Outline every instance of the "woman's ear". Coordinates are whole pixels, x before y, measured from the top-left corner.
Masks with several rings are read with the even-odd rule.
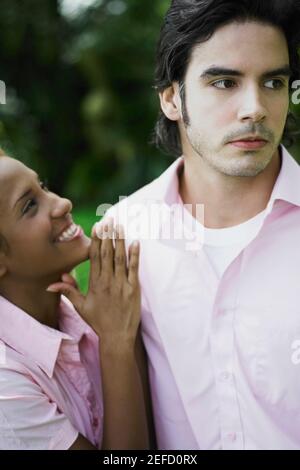
[[[6,266],[5,265],[1,263],[1,255],[0,257],[0,279],[6,274],[7,270]]]
[[[7,272],[7,268],[5,260],[6,256],[4,252],[0,250],[0,280]]]
[[[163,112],[167,118],[173,121],[178,121],[182,118],[181,105],[181,101],[179,87],[178,83],[175,82],[169,87],[164,90],[160,93],[159,93],[161,108]]]

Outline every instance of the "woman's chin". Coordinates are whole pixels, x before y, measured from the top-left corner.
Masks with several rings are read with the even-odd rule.
[[[84,242],[78,249],[74,250],[74,255],[73,260],[69,260],[69,261],[66,266],[66,270],[63,272],[69,272],[76,267],[89,259],[89,252],[91,241],[92,240],[85,236],[85,238]]]
[[[77,253],[76,265],[75,263],[74,267],[75,267],[80,264],[88,260],[89,258],[89,252],[90,244],[83,249],[82,249],[80,253]]]

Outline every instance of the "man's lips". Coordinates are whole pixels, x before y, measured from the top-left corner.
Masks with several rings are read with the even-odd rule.
[[[245,139],[241,138],[241,139],[229,142],[229,144],[230,144],[236,147],[244,149],[258,149],[264,147],[268,142],[265,140],[260,138],[250,139]]]

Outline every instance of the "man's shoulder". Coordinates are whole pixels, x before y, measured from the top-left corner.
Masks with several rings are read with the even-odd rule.
[[[120,202],[119,202],[112,207],[116,208],[123,205],[128,204],[132,205],[136,203],[142,203],[152,198],[158,197],[159,181],[162,175],[160,176],[128,196],[121,198]]]
[[[157,195],[156,186],[157,188],[157,179],[148,184],[138,190],[129,196],[125,197],[121,197],[119,202],[109,208],[105,213],[104,220],[108,217],[113,218],[116,224],[121,224],[127,226],[129,215],[127,214],[131,213],[134,217],[134,219],[139,218],[143,212],[148,206],[150,201],[155,199],[155,195]]]
[[[180,163],[180,159],[175,160],[161,175],[132,194],[126,197],[120,198],[120,201],[110,208],[105,215],[109,217],[115,217],[116,213],[121,214],[131,208],[135,207],[138,213],[138,207],[143,208],[152,203],[159,202],[157,201],[163,202],[168,188],[172,181],[177,168]]]

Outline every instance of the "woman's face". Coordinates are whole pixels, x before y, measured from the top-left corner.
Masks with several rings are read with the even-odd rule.
[[[72,204],[69,200],[62,198],[51,192],[41,183],[37,174],[18,161],[8,157],[0,157],[0,232],[5,238],[9,247],[8,252],[0,257],[1,270],[13,279],[26,282],[31,280],[42,281],[52,280],[64,273],[70,271],[78,264],[87,259],[90,240],[83,232],[80,227],[74,225],[71,214]]]

